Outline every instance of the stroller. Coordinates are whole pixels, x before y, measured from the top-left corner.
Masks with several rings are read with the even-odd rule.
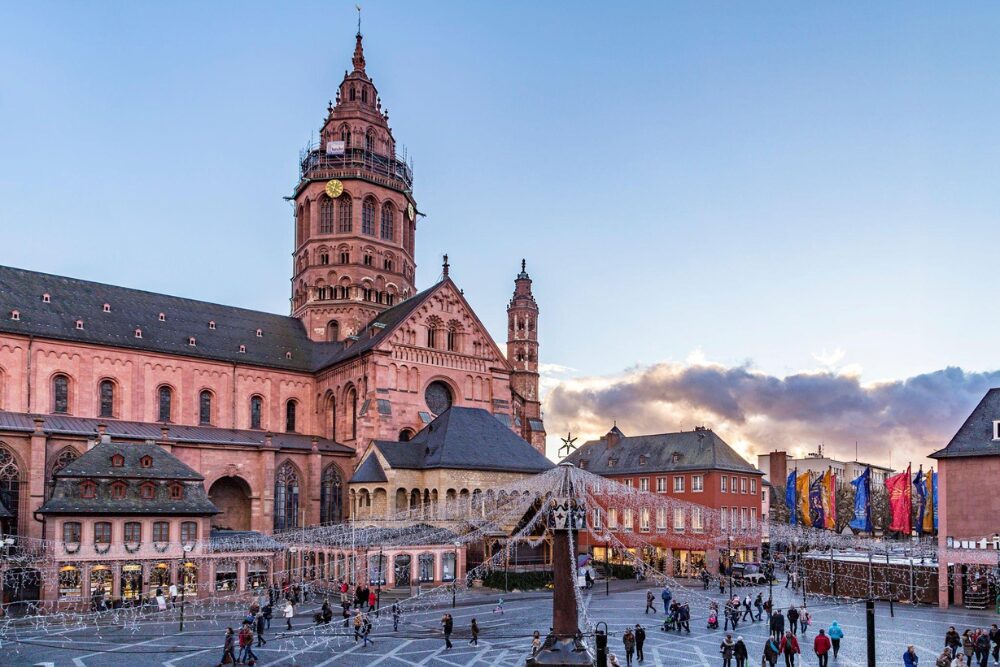
[[[662,629],[664,631],[672,631],[677,630],[677,613],[672,611],[663,622]]]
[[[719,625],[718,620],[718,616],[717,612],[713,610],[709,613],[707,624],[708,629],[718,629]]]

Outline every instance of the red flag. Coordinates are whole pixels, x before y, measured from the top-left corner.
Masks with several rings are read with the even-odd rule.
[[[911,513],[912,497],[910,488],[911,473],[909,465],[906,472],[891,476],[885,482],[890,510],[892,515],[889,530],[910,534],[911,530]]]

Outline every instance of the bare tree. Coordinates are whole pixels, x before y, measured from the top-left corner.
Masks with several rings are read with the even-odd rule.
[[[836,509],[835,530],[839,533],[843,531],[854,517],[855,490],[853,485],[849,484],[838,484],[835,495],[836,501]]]
[[[772,485],[772,494],[770,500],[769,518],[775,522],[784,523],[788,523],[790,519],[790,513],[785,501],[786,490],[784,486],[780,486]]]

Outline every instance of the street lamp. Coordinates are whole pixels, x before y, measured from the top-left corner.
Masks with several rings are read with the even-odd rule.
[[[381,582],[383,574],[383,549],[381,545],[380,546],[378,558],[377,583],[377,592],[376,613],[376,617],[379,617],[380,613],[380,608]]]
[[[186,581],[185,572],[188,555],[193,549],[193,545],[189,544],[185,544],[182,548],[184,553],[182,560],[181,577],[181,604],[179,624],[179,632],[184,632],[184,616],[186,592]]]
[[[727,534],[727,566],[729,589],[729,598],[733,598],[733,584],[732,579],[733,563],[732,542],[732,538],[731,534]]]
[[[459,567],[459,550],[461,543],[457,541],[454,543],[455,549],[455,555],[453,567],[452,598],[452,607],[455,608],[457,603],[456,601],[457,587],[457,575]]]
[[[296,556],[299,550],[297,546],[289,546],[289,568],[291,571],[289,579],[289,593],[293,599],[295,594],[294,594],[296,582],[295,578],[298,567]]]
[[[606,546],[605,550],[606,562],[605,572],[606,592],[606,596],[610,595],[609,591],[610,569],[610,546],[611,538],[609,534],[605,540]]]

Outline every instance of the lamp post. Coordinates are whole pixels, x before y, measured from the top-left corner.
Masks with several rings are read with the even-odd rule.
[[[188,554],[193,550],[193,545],[189,544],[185,544],[182,548],[184,553],[181,563],[181,604],[179,622],[179,632],[184,632],[184,618],[186,591],[186,582],[185,571]]]
[[[731,534],[727,534],[727,572],[728,576],[729,598],[733,598],[733,587],[732,574],[733,566],[732,543],[732,538]]]
[[[454,543],[455,549],[453,570],[454,568],[452,586],[452,607],[455,608],[457,603],[456,599],[457,589],[457,577],[459,566],[459,548],[462,544],[457,541]]]
[[[605,577],[606,587],[606,596],[609,596],[610,564],[610,545],[611,539],[609,534],[605,541],[606,545],[605,553],[606,559]]]
[[[379,617],[380,611],[381,581],[383,576],[383,549],[381,545],[380,546],[378,559],[377,588],[376,617]]]

